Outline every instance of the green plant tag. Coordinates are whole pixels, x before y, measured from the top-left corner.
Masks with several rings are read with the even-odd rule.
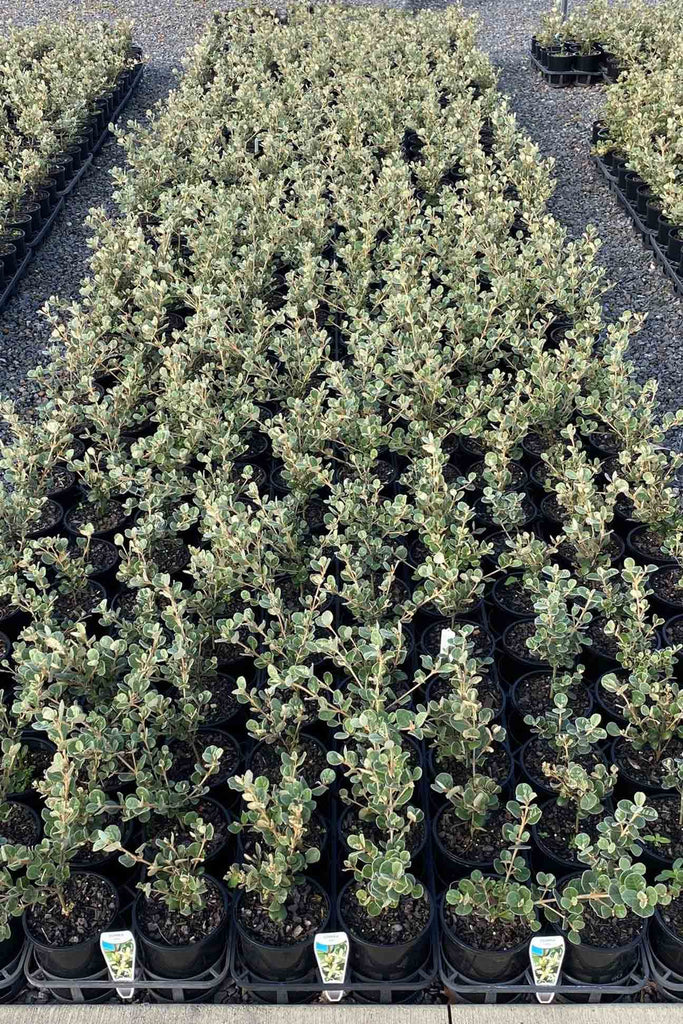
[[[339,983],[343,985],[346,975],[350,946],[348,935],[344,932],[316,933],[314,940],[314,951],[323,984]],[[324,994],[328,1001],[334,1002],[340,1001],[344,994],[343,989],[336,991],[325,991]]]
[[[100,934],[100,947],[112,980],[117,981],[133,981],[135,977],[136,941],[131,931],[127,930],[104,932]],[[121,999],[126,1000],[132,999],[134,994],[134,988],[116,988],[117,993]]]
[[[539,986],[554,986],[558,984],[561,968],[565,952],[565,939],[561,936],[536,936],[530,941],[529,953],[534,983]],[[555,992],[545,993],[537,992],[536,996],[539,1003],[551,1003],[555,997]]]

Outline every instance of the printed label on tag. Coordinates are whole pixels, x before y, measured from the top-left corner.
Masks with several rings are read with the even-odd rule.
[[[447,655],[456,635],[452,629],[446,628],[441,630],[440,649],[440,655]]]
[[[100,933],[100,947],[111,977],[113,981],[134,981],[135,975],[136,949],[136,941],[131,931],[127,930]],[[124,1000],[132,999],[134,994],[134,988],[116,988],[117,994]]]
[[[333,932],[331,933],[317,933],[314,938],[314,950],[318,966],[323,983],[327,984],[338,983],[343,984],[346,975],[350,946],[348,935],[344,932]],[[328,1001],[335,1002],[341,1000],[344,994],[343,990],[337,991],[325,991],[324,995]]]
[[[530,942],[529,953],[534,983],[539,986],[545,985],[554,987],[558,984],[563,960],[565,953],[565,939],[561,936],[536,936]],[[536,992],[536,998],[541,1003],[551,1003],[555,997],[555,992],[546,993]]]

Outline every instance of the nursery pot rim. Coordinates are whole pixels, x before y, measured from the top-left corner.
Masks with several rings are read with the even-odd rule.
[[[450,809],[450,805],[447,801],[435,813],[432,818],[430,831],[431,831],[433,843],[438,849],[441,854],[459,863],[471,868],[471,870],[481,870],[484,874],[486,870],[490,870],[494,860],[489,861],[485,860],[478,861],[474,861],[454,853],[445,846],[438,833],[438,826],[439,820],[444,813]]]
[[[337,917],[342,930],[346,931],[356,942],[369,949],[378,951],[388,949],[398,950],[402,948],[408,948],[419,941],[433,927],[435,914],[435,899],[427,884],[421,883],[425,886],[423,898],[428,898],[430,910],[429,918],[426,924],[418,934],[407,940],[396,943],[378,943],[367,940],[358,935],[345,921],[341,908],[342,899],[347,890],[355,883],[355,879],[350,879],[343,886],[337,896]]]
[[[496,949],[484,950],[472,945],[460,936],[447,921],[445,912],[446,904],[446,893],[443,893],[439,899],[439,908],[440,922],[443,929],[455,942],[461,944],[474,953],[503,953],[510,954],[521,953],[524,949],[528,947],[530,939],[534,933],[529,930],[529,937],[516,946],[507,948],[501,947]]]
[[[99,931],[77,943],[69,943],[65,945],[50,944],[34,937],[28,922],[28,914],[30,907],[22,915],[22,922],[25,934],[29,941],[39,950],[50,952],[61,950],[75,951],[83,949],[97,939],[100,933]],[[106,931],[120,913],[120,897],[118,887],[105,875],[97,870],[85,868],[79,868],[70,873],[72,878],[77,875],[92,875],[105,882],[114,894],[116,901],[116,907],[108,923],[108,927],[102,930]]]
[[[148,899],[142,891],[138,894],[132,906],[132,923],[133,931],[138,933],[143,937],[144,943],[161,952],[177,951],[191,948],[205,942],[219,931],[224,928],[229,914],[229,895],[224,883],[212,875],[206,874],[205,879],[214,883],[220,892],[223,903],[223,913],[220,921],[210,932],[191,942],[177,944],[163,943],[149,936],[141,924],[138,914],[138,906],[144,900]]]
[[[275,945],[271,943],[265,943],[254,937],[252,933],[243,926],[238,916],[238,912],[244,892],[240,891],[233,902],[232,911],[233,920],[238,934],[260,950],[276,950],[280,949],[295,950],[313,943],[313,936],[308,936],[294,943]],[[327,905],[327,914],[317,931],[324,931],[329,923],[332,912],[332,902],[329,894],[326,890],[315,878],[305,875],[302,879],[302,883],[308,883],[315,889],[319,890],[325,897]]]

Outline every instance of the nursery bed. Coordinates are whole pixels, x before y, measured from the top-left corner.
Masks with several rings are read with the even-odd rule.
[[[342,987],[359,1003],[440,1001],[445,986],[461,1002],[536,1000],[526,969],[536,922],[570,936],[561,1001],[640,1000],[648,981],[647,922],[667,897],[647,823],[658,819],[635,783],[658,795],[665,784],[639,717],[641,675],[627,681],[633,704],[605,709],[605,716],[633,715],[626,731],[605,730],[593,704],[621,686],[603,678],[623,664],[647,665],[663,719],[679,711],[674,639],[683,605],[664,576],[649,590],[648,543],[663,562],[662,537],[682,548],[667,431],[650,391],[634,386],[624,352],[636,324],[604,325],[592,233],[573,243],[545,210],[552,175],[495,90],[495,80],[459,10],[442,23],[299,7],[286,23],[261,9],[218,16],[188,60],[185,79],[153,121],[121,140],[131,163],[117,178],[118,216],[98,215],[93,272],[79,303],[55,313],[51,324],[66,344],[39,378],[50,400],[30,424],[4,411],[14,438],[0,454],[14,476],[2,492],[5,684],[15,689],[3,728],[18,741],[6,751],[5,798],[44,812],[46,841],[4,846],[2,881],[24,930],[6,939],[34,943],[20,964],[40,997],[97,1003],[112,997],[97,943],[100,930],[129,924],[137,937],[146,1001],[249,999],[286,1004],[318,998],[312,935],[340,927],[351,935],[351,972]],[[560,891],[572,884],[591,900],[584,934],[580,900],[560,914]],[[542,809],[564,785],[576,815],[544,817]],[[666,742],[673,754],[683,747],[683,703]],[[525,575],[514,580],[498,554],[510,548]],[[480,915],[466,901],[472,890],[492,896]],[[603,854],[589,847],[599,830],[612,837]],[[536,719],[518,701],[525,676]],[[638,545],[637,524],[663,531]],[[90,520],[99,548],[78,535]],[[594,799],[578,806],[577,784]],[[511,847],[506,868],[494,856]]]
[[[84,177],[90,170],[95,159],[110,136],[109,127],[105,126],[92,146],[90,152],[62,190],[57,192],[57,201],[51,210],[48,218],[43,221],[40,231],[27,244],[27,253],[18,265],[16,271],[11,278],[2,284],[0,294],[0,313],[2,313],[13,295],[39,249],[49,236],[56,221],[62,212],[68,208],[67,202]],[[144,72],[144,66],[141,59],[131,72],[124,92],[108,120],[115,123],[127,107],[139,84]],[[136,54],[140,59],[142,54],[140,50],[135,50]]]

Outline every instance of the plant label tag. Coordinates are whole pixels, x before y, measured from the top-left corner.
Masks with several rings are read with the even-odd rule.
[[[533,976],[534,984],[538,986],[554,986],[558,984],[563,960],[565,953],[565,939],[561,936],[538,936],[531,939],[529,949],[530,960]],[[551,1003],[555,997],[555,992],[543,993],[538,991],[535,996],[540,1003]]]
[[[452,629],[446,628],[441,630],[440,647],[440,655],[448,655],[450,649],[456,635]]]
[[[314,950],[321,977],[324,984],[338,983],[343,985],[346,975],[350,946],[348,935],[344,932],[333,932],[329,933],[317,933],[314,938]],[[340,1001],[345,992],[341,989],[337,991],[324,991],[324,995],[328,1001],[335,1002]]]
[[[135,977],[136,947],[136,941],[131,931],[127,930],[102,932],[100,938],[100,947],[110,975],[113,981],[134,981]],[[122,1000],[133,999],[135,988],[117,988],[116,992]]]

